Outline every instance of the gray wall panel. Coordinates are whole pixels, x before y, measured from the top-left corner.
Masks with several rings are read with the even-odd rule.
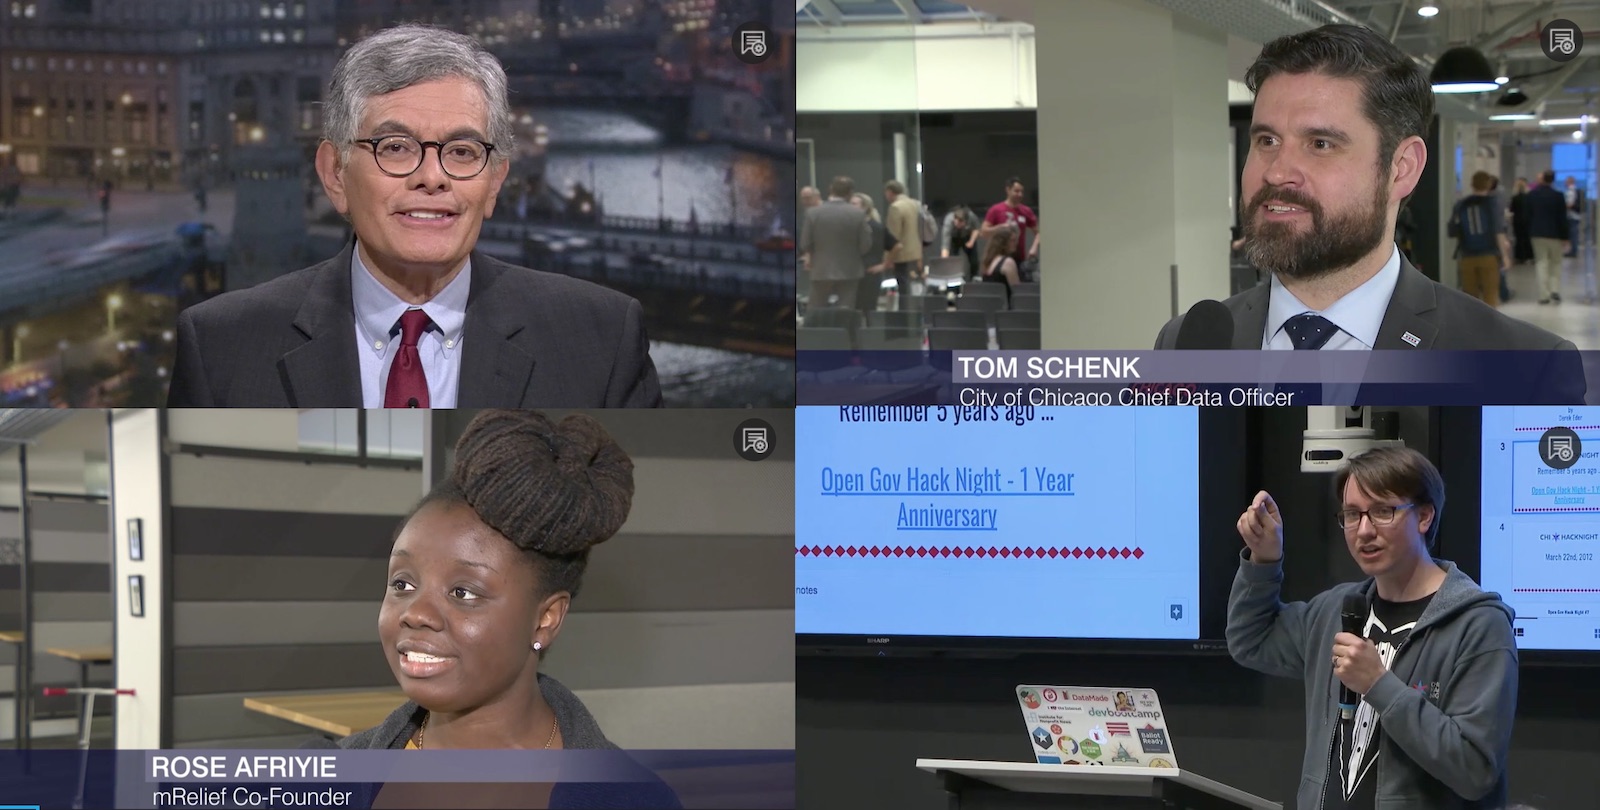
[[[174,644],[179,647],[350,644],[373,643],[378,637],[379,598],[364,602],[179,602],[174,604],[173,623]]]
[[[101,593],[79,592],[75,593],[39,592],[34,593],[35,620],[52,621],[86,621],[101,620],[110,621],[113,613],[112,597],[109,591]],[[21,591],[16,589],[0,589],[0,629],[12,629],[20,626]]]
[[[377,602],[383,596],[387,570],[387,552],[386,548],[383,556],[364,559],[260,556],[182,555],[174,558],[172,584],[175,601],[227,601],[238,600],[259,602],[328,601],[347,599]]]
[[[375,639],[368,644],[299,645],[275,647],[208,647],[174,648],[173,653],[172,680],[174,697],[225,692],[279,692],[293,690],[327,690],[347,688],[378,688],[394,683],[393,675]]]
[[[792,609],[794,573],[792,536],[711,536],[622,534],[593,548],[574,610],[586,612],[769,609]]]
[[[35,666],[31,675],[36,687],[51,684],[67,685],[76,683],[78,676],[77,664],[58,657],[47,655],[42,652],[35,656]],[[16,654],[14,645],[4,645],[4,663],[0,665],[0,693],[11,695],[14,690],[16,681],[15,668]],[[108,667],[98,666],[90,668],[91,682],[97,682],[109,680],[104,674],[109,672]]]
[[[77,532],[108,536],[108,507],[102,503],[87,503],[67,501],[31,500],[29,506],[34,531],[54,531]]]
[[[789,409],[689,409],[664,411],[611,409],[582,411],[547,410],[546,415],[558,420],[571,413],[586,413],[601,422],[617,442],[634,457],[707,458],[743,461],[735,451],[735,433],[738,426],[747,419],[760,419],[772,425],[775,435],[774,450],[767,460],[794,461],[793,411]],[[452,443],[469,422],[474,411],[458,410],[452,414]]]
[[[110,566],[106,563],[45,563],[34,563],[30,568],[33,588],[36,594],[49,591],[110,593]],[[20,566],[0,566],[0,589],[20,590]]]
[[[794,678],[794,614],[792,610],[750,611],[568,614],[562,631],[543,663],[543,671],[558,678],[573,690],[730,683],[792,682]]]
[[[259,460],[216,456],[198,457],[179,453],[171,458],[171,503],[176,507],[203,507],[248,510],[281,510],[285,512],[319,514],[381,514],[404,515],[422,495],[421,471],[353,467],[345,464],[308,464],[297,461]]]
[[[36,563],[55,562],[108,564],[110,560],[110,537],[106,531],[90,532],[53,530],[37,526],[33,532],[32,561]]]
[[[173,507],[172,512],[172,548],[175,555],[209,554],[213,555],[339,557],[382,557],[388,554],[399,518],[390,515],[329,514],[187,507]]]

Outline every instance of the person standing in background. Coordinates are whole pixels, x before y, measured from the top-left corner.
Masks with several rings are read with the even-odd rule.
[[[810,306],[814,308],[827,307],[855,308],[858,288],[864,271],[862,256],[870,246],[871,230],[865,213],[850,202],[855,188],[851,178],[839,175],[830,184],[828,201],[806,212],[800,248],[811,274]]]
[[[802,188],[799,195],[799,206],[797,214],[797,230],[802,242],[804,241],[805,229],[808,222],[808,212],[822,203],[820,192],[814,187],[808,185]],[[802,256],[802,266],[806,257]]]
[[[1025,189],[1020,178],[1012,177],[1005,182],[1006,199],[990,207],[978,236],[989,238],[999,229],[1009,224],[1018,226],[1018,237],[1013,253],[1013,257],[1020,269],[1028,259],[1037,255],[1040,244],[1040,222],[1034,211],[1022,202]],[[1028,237],[1030,230],[1034,235],[1030,246]]]
[[[1527,179],[1519,177],[1516,181],[1509,203],[1513,244],[1513,256],[1514,264],[1530,263],[1534,258],[1533,249],[1528,227],[1527,195],[1529,188]]]
[[[1565,256],[1570,257],[1576,257],[1581,236],[1583,192],[1577,187],[1575,178],[1569,175],[1566,179],[1564,197],[1568,214],[1570,235]]]
[[[1486,172],[1478,171],[1471,177],[1472,193],[1456,203],[1449,222],[1450,237],[1457,239],[1458,268],[1462,290],[1492,307],[1498,306],[1501,270],[1510,264],[1510,243],[1505,231],[1504,213],[1500,200],[1493,190],[1494,178]]]
[[[872,198],[868,195],[858,192],[853,195],[852,203],[867,215],[871,236],[870,246],[862,255],[864,270],[857,292],[856,308],[865,314],[877,310],[884,272],[889,268],[889,258],[897,242],[884,226]]]
[[[921,232],[921,207],[918,201],[906,195],[906,188],[900,181],[892,179],[885,184],[885,198],[887,205],[886,228],[898,243],[890,253],[897,284],[897,310],[908,311],[912,305],[910,299],[914,296],[913,283],[922,277],[923,251]]]
[[[1553,170],[1546,170],[1541,176],[1541,184],[1528,192],[1525,203],[1528,210],[1529,231],[1536,259],[1537,288],[1540,304],[1559,303],[1561,299],[1562,256],[1571,241],[1571,225],[1564,196],[1554,188],[1555,175]]]
[[[958,206],[951,213],[945,229],[945,241],[941,252],[942,256],[960,255],[966,257],[968,266],[966,280],[973,281],[980,277],[979,260],[975,247],[977,235],[977,225],[973,212],[965,206]]]

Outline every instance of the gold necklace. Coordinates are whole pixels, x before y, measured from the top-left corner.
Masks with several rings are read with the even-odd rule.
[[[431,718],[431,711],[424,719],[418,731],[417,738],[417,747],[419,750],[423,749],[425,732],[428,723]],[[548,749],[550,748],[558,730],[558,718],[553,717],[551,731],[543,748]]]

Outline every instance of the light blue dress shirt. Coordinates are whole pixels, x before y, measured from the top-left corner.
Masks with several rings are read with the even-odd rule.
[[[419,338],[418,349],[427,381],[431,408],[456,408],[459,383],[465,313],[470,289],[471,263],[469,258],[460,273],[431,300],[418,306],[403,301],[375,278],[362,261],[359,246],[353,252],[351,272],[356,335],[362,385],[363,407],[383,408],[389,369],[400,347],[400,316],[410,309],[421,308],[433,323]]]
[[[1340,329],[1320,350],[1370,350],[1375,346],[1379,330],[1400,275],[1400,253],[1396,245],[1390,258],[1375,276],[1342,297],[1324,311],[1317,312],[1304,305],[1273,274],[1262,344],[1264,350],[1294,350],[1293,341],[1283,326],[1291,317],[1308,312],[1318,313]]]

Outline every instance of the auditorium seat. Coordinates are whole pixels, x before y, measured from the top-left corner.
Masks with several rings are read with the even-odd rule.
[[[923,325],[922,314],[918,312],[904,311],[887,311],[879,310],[867,313],[867,325],[873,327],[898,327],[914,329],[920,329]]]
[[[797,348],[804,350],[849,350],[854,349],[849,330],[843,327],[820,327],[802,326],[798,328]]]
[[[1037,350],[1041,348],[1041,332],[1037,329],[1027,329],[1002,327],[997,330],[998,348],[1004,350]]]
[[[923,346],[923,336],[921,328],[867,326],[858,331],[858,345],[862,351],[879,350],[921,350]]]
[[[931,326],[937,328],[957,328],[988,329],[988,320],[986,314],[982,312],[962,311],[953,312],[935,313],[931,320]]]
[[[1041,296],[1034,294],[1018,294],[1013,296],[1011,305],[1011,309],[1017,311],[1027,311],[1038,312],[1041,308]]]
[[[989,350],[989,335],[987,329],[953,328],[934,328],[929,330],[929,348],[936,351],[959,350]]]
[[[1026,329],[1037,330],[1041,329],[1040,316],[1038,310],[1028,311],[1021,311],[1014,310],[997,312],[995,316],[997,329]]]

